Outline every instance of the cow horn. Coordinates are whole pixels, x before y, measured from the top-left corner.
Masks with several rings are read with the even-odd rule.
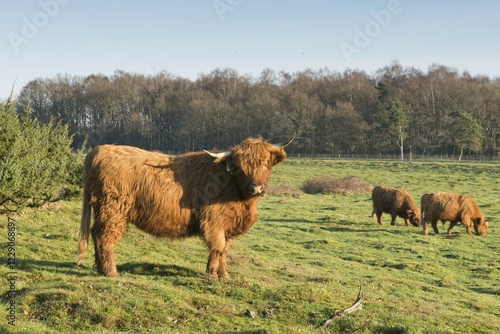
[[[206,150],[203,151],[211,156],[211,157],[216,158],[224,158],[228,157],[232,155],[232,151],[227,151],[216,153],[211,152]]]
[[[294,133],[288,141],[281,143],[277,144],[273,144],[273,146],[278,146],[283,148],[287,146],[292,142],[296,135],[296,132],[294,132]]]

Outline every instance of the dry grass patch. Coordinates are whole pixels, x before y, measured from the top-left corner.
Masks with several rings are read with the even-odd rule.
[[[373,187],[372,185],[354,176],[347,177],[339,179],[335,179],[327,176],[323,176],[319,177],[311,178],[306,180],[302,188],[305,193],[312,194],[357,194],[368,193],[372,191]]]
[[[284,183],[286,184],[275,185],[277,186],[271,186],[267,189],[267,193],[270,195],[281,196],[285,196],[300,197],[302,192],[302,190],[297,186]]]

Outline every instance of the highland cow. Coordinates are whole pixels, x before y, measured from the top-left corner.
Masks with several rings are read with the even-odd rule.
[[[405,190],[384,186],[376,186],[372,192],[372,200],[373,204],[372,219],[374,219],[376,214],[378,224],[382,225],[383,223],[381,218],[383,213],[388,213],[392,216],[391,225],[395,225],[395,218],[398,216],[404,219],[406,226],[410,223],[415,226],[419,226],[419,211],[411,197]]]
[[[135,224],[140,230],[159,237],[177,238],[200,235],[208,247],[209,255],[206,270],[207,276],[227,278],[226,258],[232,239],[247,232],[257,219],[256,207],[259,197],[265,194],[272,167],[284,160],[286,156],[284,149],[294,138],[285,143],[273,145],[260,139],[249,138],[226,152],[214,153],[208,151],[187,153],[178,157],[127,146],[104,145],[96,147],[87,154],[84,167],[83,211],[80,230],[78,260],[79,265],[86,253],[90,232],[93,238],[95,253],[95,263],[99,272],[107,276],[118,276],[114,258],[114,248],[129,224]],[[94,224],[90,230],[91,210],[93,210]]]
[[[420,221],[423,227],[423,231],[424,235],[428,235],[428,225],[431,224],[435,233],[439,234],[437,223],[439,219],[443,223],[450,220],[450,225],[447,231],[450,235],[454,226],[461,222],[465,227],[469,235],[473,234],[470,227],[474,227],[475,232],[479,235],[485,235],[488,227],[488,221],[482,214],[478,206],[469,196],[450,193],[439,192],[437,193],[430,193],[424,194],[421,198],[421,216]]]

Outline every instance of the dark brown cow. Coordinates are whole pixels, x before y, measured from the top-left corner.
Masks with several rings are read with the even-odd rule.
[[[446,220],[451,222],[447,232],[451,234],[452,228],[460,222],[465,226],[469,235],[472,234],[471,229],[472,225],[478,235],[485,235],[488,227],[488,223],[486,219],[482,214],[478,206],[469,196],[450,193],[439,192],[437,193],[430,193],[424,194],[421,198],[421,216],[420,220],[423,227],[423,231],[424,235],[428,235],[428,225],[431,224],[435,233],[439,234],[436,221],[441,220],[443,224]]]
[[[159,237],[177,238],[198,235],[202,236],[209,250],[209,256],[206,271],[210,277],[229,277],[226,268],[226,255],[233,238],[247,232],[257,219],[256,205],[260,196],[265,194],[272,167],[285,159],[286,154],[283,148],[292,141],[293,136],[287,143],[274,145],[259,139],[249,138],[230,150],[222,153],[196,152],[173,156],[143,150],[128,146],[102,145],[91,150],[86,157],[84,171],[83,210],[80,229],[78,263],[82,261],[87,249],[90,230],[91,207],[94,213],[94,223],[91,230],[95,251],[95,262],[99,272],[108,276],[117,276],[113,250],[129,223],[135,224],[139,229]]]
[[[409,222],[415,226],[419,226],[419,211],[411,197],[405,190],[384,186],[376,186],[372,192],[372,197],[373,207],[372,216],[373,220],[377,215],[377,221],[381,226],[383,223],[381,217],[383,213],[388,213],[392,216],[391,225],[395,225],[395,218],[398,216],[404,219],[406,225],[409,226]]]

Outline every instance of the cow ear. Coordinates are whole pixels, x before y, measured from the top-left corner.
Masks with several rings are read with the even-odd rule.
[[[232,157],[230,157],[226,159],[226,170],[230,175],[234,175],[238,174],[239,170],[239,168],[237,164],[234,161]]]
[[[273,166],[281,162],[286,158],[286,154],[284,150],[281,148],[274,150],[272,157],[272,164]]]

